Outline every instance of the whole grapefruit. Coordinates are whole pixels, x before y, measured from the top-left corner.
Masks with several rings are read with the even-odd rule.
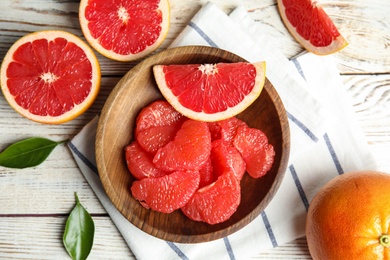
[[[309,207],[306,223],[306,235],[310,253],[314,259],[390,259],[390,174],[371,171],[362,171],[345,173],[336,177],[326,184],[314,197]]]

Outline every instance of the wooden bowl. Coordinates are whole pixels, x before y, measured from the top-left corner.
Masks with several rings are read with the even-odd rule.
[[[241,182],[242,188],[242,199],[239,207],[229,220],[219,224],[211,225],[190,220],[179,210],[169,214],[161,213],[146,209],[131,196],[130,188],[134,179],[127,168],[124,156],[124,147],[132,141],[136,118],[141,109],[156,100],[163,98],[156,85],[151,67],[156,64],[177,64],[200,63],[235,62],[245,61],[234,54],[216,48],[195,46],[189,46],[165,50],[141,62],[127,73],[117,84],[106,101],[99,120],[96,139],[96,155],[97,165],[101,180],[107,194],[118,210],[134,225],[150,235],[169,241],[185,243],[194,243],[210,241],[230,235],[249,223],[261,213],[272,199],[282,181],[286,168],[289,155],[290,141],[288,122],[284,107],[277,93],[271,83],[266,79],[264,88],[258,99],[248,108],[236,117],[245,121],[249,126],[261,129],[268,137],[275,150],[275,155],[273,167],[263,178],[253,179],[246,173]]]

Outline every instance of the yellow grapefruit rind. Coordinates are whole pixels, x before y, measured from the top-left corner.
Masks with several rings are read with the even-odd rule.
[[[202,112],[196,112],[185,107],[179,102],[177,98],[166,84],[165,77],[163,71],[164,65],[157,65],[153,66],[153,71],[154,75],[157,85],[165,99],[180,113],[189,118],[200,121],[211,122],[223,120],[231,117],[235,116],[243,111],[255,101],[259,96],[263,88],[265,83],[266,67],[266,63],[263,61],[260,62],[252,63],[256,70],[255,84],[251,92],[239,103],[236,106],[228,108],[227,110],[219,112],[213,114],[209,114]]]
[[[84,17],[85,10],[88,5],[89,0],[81,0],[79,7],[79,20],[82,32],[88,43],[98,52],[102,55],[110,59],[124,62],[128,62],[140,59],[150,54],[160,46],[167,36],[170,25],[170,6],[168,0],[161,0],[159,4],[159,9],[162,13],[163,20],[161,26],[161,31],[160,35],[154,44],[151,45],[141,52],[134,54],[122,55],[115,52],[111,50],[108,50],[101,46],[97,39],[92,36],[88,27],[88,20]]]
[[[340,34],[336,39],[332,41],[331,45],[324,47],[317,47],[312,44],[309,40],[307,40],[300,36],[295,27],[291,24],[286,15],[285,8],[283,4],[283,0],[277,0],[278,8],[281,18],[291,35],[308,51],[318,55],[323,55],[321,56],[332,54],[339,51],[344,48],[349,44],[344,37]],[[323,9],[318,3],[315,2],[311,3],[318,8]]]
[[[0,83],[3,94],[10,106],[17,112],[23,116],[33,121],[46,124],[61,124],[69,121],[84,113],[92,104],[96,98],[99,92],[101,75],[99,61],[90,47],[78,37],[68,32],[57,30],[44,30],[31,33],[28,34],[19,39],[10,47],[3,60],[0,71]],[[92,69],[92,80],[91,91],[85,100],[80,104],[76,105],[70,110],[60,116],[53,117],[51,116],[41,116],[33,114],[16,103],[7,86],[7,79],[6,71],[9,65],[13,61],[12,57],[14,52],[22,45],[27,42],[30,42],[39,39],[46,39],[49,41],[59,37],[64,38],[68,41],[73,42],[83,50],[91,63]]]

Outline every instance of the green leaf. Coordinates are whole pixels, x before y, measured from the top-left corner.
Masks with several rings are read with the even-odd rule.
[[[19,169],[36,166],[42,163],[49,155],[55,147],[59,144],[63,143],[65,141],[59,142],[52,141],[44,138],[29,138],[15,143],[6,148],[4,151],[0,153],[0,166],[12,168],[19,168]]]
[[[86,210],[80,203],[78,198],[77,193],[75,193],[76,201],[76,205],[70,214],[67,220],[65,229],[63,237],[63,242],[66,249],[69,255],[75,260],[83,260],[87,258],[92,248],[93,244],[95,228],[94,223],[91,216]]]

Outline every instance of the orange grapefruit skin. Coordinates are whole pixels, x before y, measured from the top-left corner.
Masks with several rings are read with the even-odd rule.
[[[79,8],[79,20],[82,31],[86,39],[94,49],[104,56],[114,60],[126,62],[132,61],[143,58],[158,48],[166,38],[170,25],[170,6],[168,0],[155,0],[149,1],[143,0],[127,1],[97,0],[81,0]]]
[[[317,2],[310,0],[277,0],[279,13],[286,27],[291,34],[306,50],[319,55],[326,55],[334,53],[342,49],[348,45],[348,43],[345,39],[339,32],[333,22],[323,9]]]
[[[165,99],[180,113],[189,118],[200,121],[209,122],[213,122],[223,120],[235,116],[246,109],[250,105],[258,98],[265,84],[266,63],[263,61],[254,63],[228,63],[206,64],[166,65],[157,65],[153,66],[153,72],[157,85]],[[241,66],[247,67],[245,70],[241,70]],[[216,111],[211,111],[214,105]],[[172,69],[166,70],[169,65]],[[170,79],[166,76],[169,75]]]
[[[101,75],[99,63],[92,49],[78,37],[68,32],[57,30],[44,30],[27,34],[15,42],[7,52],[1,65],[0,82],[3,94],[8,103],[20,114],[33,121],[48,124],[60,124],[70,121],[85,112],[93,103],[99,93]]]
[[[306,224],[306,235],[310,253],[314,259],[390,259],[390,238],[388,237],[390,233],[390,174],[368,171],[346,173],[337,176],[320,189],[313,199],[309,207]]]

